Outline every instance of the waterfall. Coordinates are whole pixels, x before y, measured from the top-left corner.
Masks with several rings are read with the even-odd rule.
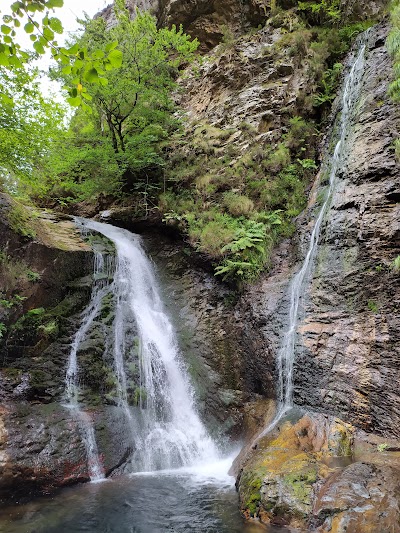
[[[173,327],[164,309],[154,270],[141,245],[140,238],[128,231],[105,224],[79,218],[80,223],[85,230],[100,233],[114,243],[116,250],[116,263],[112,288],[115,300],[115,315],[111,347],[114,365],[118,403],[125,414],[131,433],[133,452],[130,465],[133,471],[151,471],[193,465],[217,459],[217,449],[195,410],[194,394],[184,365],[181,359]],[[136,390],[132,392],[131,373],[136,372],[137,379]]]
[[[104,296],[107,294],[110,288],[108,281],[109,264],[100,252],[95,252],[94,263],[94,282],[89,304],[83,312],[81,325],[76,334],[72,343],[68,361],[65,380],[66,402],[65,406],[70,409],[77,421],[81,436],[86,450],[89,475],[92,481],[100,480],[104,478],[103,468],[100,461],[95,436],[93,425],[89,414],[82,410],[79,403],[79,374],[77,354],[82,343],[86,338],[91,325],[99,313]]]
[[[257,438],[266,435],[293,406],[293,371],[295,356],[295,347],[301,298],[304,296],[306,282],[311,272],[318,245],[322,223],[328,208],[335,186],[338,172],[342,163],[346,150],[346,140],[351,122],[352,114],[358,101],[364,72],[366,44],[369,33],[368,31],[361,36],[359,48],[353,65],[345,79],[342,95],[342,108],[338,130],[338,140],[326,171],[329,175],[329,184],[325,200],[316,219],[310,238],[308,250],[301,268],[294,277],[289,287],[290,306],[287,329],[284,333],[277,360],[278,372],[278,409],[274,419],[262,432]]]

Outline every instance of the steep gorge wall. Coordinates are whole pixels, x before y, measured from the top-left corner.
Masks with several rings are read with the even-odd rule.
[[[382,26],[370,32],[362,93],[348,140],[348,150],[322,229],[314,270],[302,306],[302,315],[296,349],[294,402],[300,405],[336,415],[366,430],[378,432],[389,437],[399,437],[398,386],[400,356],[398,346],[399,276],[392,265],[400,250],[399,201],[400,169],[395,157],[393,143],[398,133],[400,115],[398,106],[391,102],[387,92],[392,73],[391,62],[384,45],[388,27]],[[270,275],[253,288],[245,302],[255,316],[263,316],[266,323],[263,330],[275,358],[278,353],[282,331],[287,327],[288,297],[288,281],[299,268],[307,249],[309,236],[325,190],[324,175],[316,183],[310,197],[309,210],[300,217],[298,232],[289,247],[285,242],[276,253]],[[324,150],[324,161],[328,164],[334,142],[334,131]],[[260,292],[266,295],[264,302],[257,296]],[[335,104],[334,114],[341,110]]]
[[[303,309],[303,318],[299,331],[295,372],[295,402],[341,416],[365,429],[399,436],[396,388],[398,357],[397,349],[398,276],[389,266],[398,253],[398,169],[392,144],[398,127],[398,110],[386,94],[391,75],[391,62],[384,45],[387,28],[371,32],[363,91],[358,110],[358,118],[352,128],[349,154],[323,227],[315,270]],[[313,89],[307,61],[299,61],[289,45],[279,44],[293,20],[280,19],[281,26],[268,25],[259,31],[246,33],[251,25],[263,24],[270,14],[271,2],[210,2],[173,0],[147,5],[129,3],[132,13],[135,5],[152,9],[162,24],[183,24],[184,29],[199,38],[205,48],[213,48],[219,41],[214,30],[227,25],[236,35],[235,39],[206,55],[202,65],[182,79],[178,102],[186,112],[189,137],[198,123],[235,131],[217,147],[217,157],[229,151],[238,159],[249,153],[258,164],[262,151],[277,143],[288,130],[288,119],[299,114],[316,113],[313,109],[305,110],[307,100]],[[244,345],[253,370],[240,379],[250,375],[247,389],[273,398],[275,389],[272,377],[281,336],[286,324],[289,301],[287,296],[288,282],[301,264],[324,187],[317,181],[311,193],[309,209],[299,217],[294,237],[281,243],[274,255],[269,273],[258,283],[248,289],[236,308],[237,319],[235,333]],[[369,2],[353,0],[342,4],[342,9],[348,21],[379,17],[387,7],[386,0]],[[289,1],[277,3],[287,9],[297,3]],[[321,152],[321,158],[330,157],[326,146]],[[253,130],[250,139],[246,132],[249,126]],[[326,143],[333,139],[327,130]],[[245,368],[237,366],[239,375]]]
[[[393,143],[398,133],[400,124],[400,109],[387,97],[388,83],[392,76],[391,63],[385,48],[386,27],[371,31],[362,91],[355,118],[347,142],[348,149],[325,221],[314,272],[307,295],[302,322],[299,329],[301,341],[296,367],[295,394],[296,402],[336,414],[364,429],[376,431],[388,436],[400,437],[399,391],[397,386],[400,376],[399,318],[400,302],[400,275],[391,265],[400,252],[400,167],[395,157]]]

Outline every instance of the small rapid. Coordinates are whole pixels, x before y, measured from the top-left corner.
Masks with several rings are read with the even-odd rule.
[[[306,283],[311,274],[320,236],[322,223],[329,207],[335,187],[338,173],[346,153],[346,142],[353,113],[358,102],[365,65],[365,59],[366,45],[369,33],[368,31],[359,37],[359,47],[353,64],[345,79],[341,98],[342,107],[338,130],[338,139],[332,156],[324,171],[329,175],[329,183],[325,198],[314,225],[310,238],[308,249],[301,268],[294,277],[289,287],[289,299],[290,303],[287,329],[284,333],[277,359],[278,377],[278,406],[276,415],[270,424],[258,435],[257,439],[265,435],[274,428],[279,421],[293,406],[293,372],[296,353],[296,343],[300,306],[306,287]]]

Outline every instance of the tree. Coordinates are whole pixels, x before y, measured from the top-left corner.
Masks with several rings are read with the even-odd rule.
[[[160,150],[161,144],[178,125],[172,95],[180,68],[192,60],[198,45],[197,41],[193,41],[179,29],[157,29],[156,21],[150,14],[137,12],[133,21],[121,0],[117,0],[115,8],[118,25],[108,30],[103,18],[82,21],[85,30],[81,38],[70,45],[85,49],[92,55],[106,54],[114,50],[117,42],[123,58],[120,69],[104,71],[104,81],[97,82],[97,68],[92,71],[93,82],[82,95],[86,102],[76,112],[69,131],[60,142],[54,143],[48,160],[49,181],[62,186],[64,196],[77,199],[90,198],[101,192],[112,194],[120,193],[122,189],[129,192],[136,191],[147,199],[150,189],[159,186],[157,181],[163,162]],[[55,75],[71,83],[71,75],[67,69],[59,68]],[[104,168],[109,169],[108,180]],[[65,145],[69,153],[65,156]]]
[[[43,54],[49,49],[54,59],[61,64],[68,73],[72,75],[69,89],[70,96],[69,104],[76,106],[82,105],[86,91],[86,83],[102,82],[104,71],[120,67],[122,60],[122,53],[116,49],[117,43],[106,53],[93,49],[90,55],[85,47],[74,46],[66,48],[58,44],[55,36],[63,34],[63,29],[61,21],[53,15],[55,9],[63,6],[63,0],[18,0],[11,4],[9,12],[5,13],[1,10],[3,24],[0,25],[0,66],[11,71],[22,67],[32,57],[32,53],[22,50],[17,37],[18,28],[22,27],[25,32],[30,35],[34,52],[37,56]],[[13,100],[8,93],[0,92],[0,98],[8,104],[12,104]]]
[[[192,41],[181,29],[177,30],[174,26],[170,29],[164,28],[157,31],[156,20],[150,14],[137,12],[134,21],[130,19],[129,13],[121,0],[116,0],[115,9],[118,25],[106,32],[106,22],[101,18],[87,22],[84,35],[79,45],[90,50],[102,50],[106,52],[117,43],[123,55],[121,67],[116,71],[110,71],[105,74],[108,84],[101,83],[91,88],[91,93],[88,97],[89,104],[99,115],[101,122],[105,123],[112,141],[115,152],[126,152],[127,139],[134,133],[142,132],[150,122],[160,122],[162,112],[171,110],[171,93],[175,85],[174,78],[180,66],[192,60],[194,53],[198,46],[197,40]]]
[[[52,138],[59,134],[63,119],[64,113],[61,106],[43,97],[37,81],[37,74],[36,70],[21,67],[10,71],[0,67],[0,92],[6,96],[0,102],[0,174],[2,184],[12,191],[17,189],[21,190],[21,185],[29,188],[34,182],[36,189],[40,184],[40,180],[35,180],[34,176],[43,166],[43,158],[46,153]],[[15,101],[14,106],[9,102],[13,96]]]

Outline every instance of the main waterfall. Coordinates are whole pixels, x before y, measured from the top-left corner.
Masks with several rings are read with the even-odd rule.
[[[96,232],[108,238],[116,247],[116,262],[113,282],[109,288],[114,295],[115,317],[112,330],[113,338],[109,343],[114,362],[114,370],[117,380],[117,393],[119,406],[125,414],[131,433],[133,454],[130,460],[130,470],[137,472],[176,468],[217,460],[217,450],[195,408],[194,392],[190,384],[188,375],[180,355],[173,327],[164,309],[153,266],[142,248],[140,238],[126,230],[117,228],[110,225],[78,218],[79,225],[86,231]],[[138,384],[134,403],[128,393],[127,366],[138,365]]]
[[[338,139],[332,156],[325,168],[325,172],[329,177],[329,183],[325,198],[314,225],[306,255],[301,268],[294,277],[289,288],[289,295],[290,305],[287,329],[284,333],[277,359],[278,375],[278,408],[274,419],[262,432],[257,438],[261,437],[268,433],[293,406],[293,372],[295,357],[295,348],[301,299],[304,295],[307,280],[310,276],[318,245],[322,224],[332,197],[337,178],[346,150],[346,140],[351,122],[353,112],[358,101],[362,82],[362,76],[364,72],[366,44],[369,32],[368,31],[360,36],[359,47],[353,65],[345,78],[341,101],[342,105],[338,128]]]

